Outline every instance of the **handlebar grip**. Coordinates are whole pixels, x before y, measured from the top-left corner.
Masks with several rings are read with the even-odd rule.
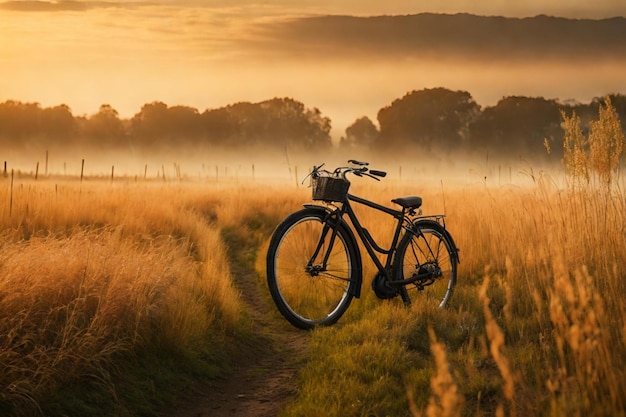
[[[369,170],[369,173],[375,176],[384,177],[388,174],[384,171],[373,170]]]

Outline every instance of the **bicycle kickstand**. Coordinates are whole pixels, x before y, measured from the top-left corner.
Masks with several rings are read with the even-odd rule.
[[[411,300],[408,294],[408,292],[405,286],[402,286],[399,290],[400,294],[404,304],[406,307],[410,307],[411,305]]]

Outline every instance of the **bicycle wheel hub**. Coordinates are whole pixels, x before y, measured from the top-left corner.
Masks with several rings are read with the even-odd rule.
[[[425,286],[433,284],[438,277],[439,279],[442,275],[442,271],[435,262],[430,262],[420,266],[415,276],[417,278],[414,284],[416,285],[419,290],[423,290]]]
[[[320,272],[322,272],[324,269],[322,265],[309,265],[311,266],[307,266],[305,270],[311,277],[314,277],[319,276]]]
[[[372,282],[372,288],[378,298],[383,299],[390,299],[395,297],[398,293],[397,289],[389,284],[384,274],[378,273],[374,278]]]

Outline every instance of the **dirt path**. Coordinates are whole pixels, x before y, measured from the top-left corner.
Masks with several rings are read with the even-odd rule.
[[[230,253],[231,271],[237,287],[240,292],[250,319],[249,325],[256,337],[247,344],[238,347],[233,372],[225,377],[214,381],[196,398],[187,405],[166,416],[171,417],[222,417],[231,416],[254,417],[274,417],[297,392],[297,372],[304,359],[309,341],[309,334],[293,327],[275,313],[275,308],[263,291],[268,291],[259,282],[250,266],[246,266],[249,262],[243,261],[240,254]]]

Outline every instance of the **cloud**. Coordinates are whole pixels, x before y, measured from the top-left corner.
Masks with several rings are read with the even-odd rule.
[[[127,5],[121,2],[84,1],[79,1],[66,0],[62,1],[6,1],[0,3],[0,9],[25,12],[46,12],[69,11],[83,11],[97,8],[126,7]]]

